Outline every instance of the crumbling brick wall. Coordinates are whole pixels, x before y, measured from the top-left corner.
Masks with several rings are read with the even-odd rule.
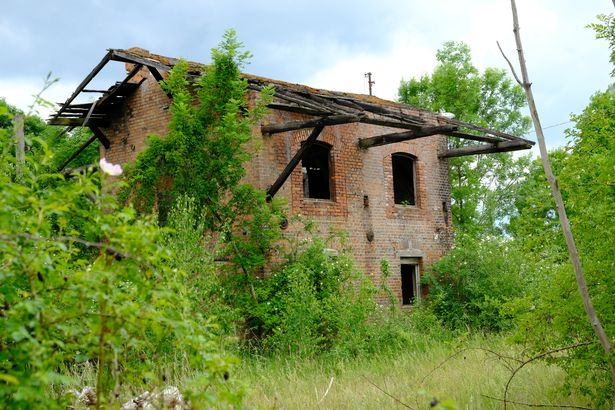
[[[450,209],[450,190],[447,160],[438,159],[438,153],[446,150],[447,138],[439,135],[361,150],[358,145],[359,139],[397,131],[386,127],[356,123],[326,127],[318,139],[331,145],[332,200],[304,198],[301,165],[297,167],[277,194],[288,199],[289,212],[294,215],[299,214],[315,222],[320,235],[327,236],[332,230],[345,231],[358,267],[373,279],[376,284],[380,283],[380,261],[384,258],[389,262],[391,274],[388,284],[401,302],[400,264],[407,259],[417,261],[422,272],[432,263],[447,253],[452,244],[452,233]],[[101,147],[101,153],[112,163],[126,163],[134,160],[138,152],[144,149],[147,136],[153,133],[165,136],[170,118],[168,97],[148,72],[144,69],[140,75],[145,80],[113,117],[111,126],[103,130],[112,144],[108,151]],[[262,135],[259,127],[254,130],[260,148],[248,164],[245,182],[264,190],[272,184],[312,130],[306,129],[270,135]],[[394,203],[391,155],[398,152],[409,153],[416,157],[416,205],[399,205]],[[307,119],[306,115],[272,110],[262,123],[277,123]],[[293,233],[303,228],[300,225],[291,223],[286,232]]]

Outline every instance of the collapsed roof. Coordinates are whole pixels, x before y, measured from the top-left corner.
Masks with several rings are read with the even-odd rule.
[[[261,132],[271,134],[305,128],[321,129],[325,126],[352,123],[364,123],[396,128],[402,131],[359,139],[359,146],[364,149],[438,134],[480,142],[460,148],[451,148],[441,153],[441,158],[529,149],[533,146],[534,142],[499,131],[482,127],[403,104],[366,95],[323,90],[247,74],[242,74],[247,81],[249,89],[259,91],[266,85],[275,89],[275,100],[269,104],[270,109],[301,113],[314,117],[307,120],[262,125]],[[97,139],[108,148],[109,142],[99,128],[109,124],[112,112],[144,81],[135,81],[134,77],[143,68],[148,69],[157,81],[162,80],[168,71],[181,60],[154,54],[139,48],[125,49],[110,49],[102,59],[79,85],[73,93],[48,120],[48,124],[65,126],[71,129],[78,126],[91,128],[95,133],[89,143]],[[106,90],[90,90],[85,88],[110,61],[133,64],[125,78]],[[101,93],[100,97],[92,103],[72,103],[82,93]],[[188,74],[198,76],[206,65],[188,61]],[[67,163],[84,149],[83,145]]]

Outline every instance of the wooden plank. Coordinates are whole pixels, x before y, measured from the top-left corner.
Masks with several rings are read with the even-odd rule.
[[[305,141],[301,145],[301,146],[297,152],[289,162],[273,184],[269,188],[267,191],[267,201],[269,202],[278,191],[301,160],[304,153],[317,139],[323,130],[325,125],[317,125]]]
[[[159,82],[163,80],[163,76],[162,75],[157,68],[149,66],[147,67],[157,82]]]
[[[433,127],[425,127],[419,130],[414,130],[402,132],[392,133],[377,136],[368,138],[359,138],[359,147],[364,149],[415,139],[454,131],[457,128],[453,126],[435,126]]]
[[[99,127],[93,125],[89,125],[90,128],[94,134],[94,135],[101,143],[105,148],[105,149],[109,149],[110,147],[110,142],[109,140]]]
[[[358,115],[343,115],[337,115],[302,121],[291,121],[286,123],[265,125],[260,128],[263,134],[272,134],[295,130],[307,128],[312,128],[320,126],[345,124],[357,122],[361,121],[361,117]]]
[[[485,144],[469,146],[460,148],[450,149],[439,155],[438,158],[447,158],[472,155],[514,151],[517,150],[529,149],[533,146],[523,141],[515,140],[511,140],[509,141],[505,141],[494,143]]]
[[[111,49],[110,52],[111,56],[110,57],[112,60],[137,64],[141,64],[148,67],[152,67],[158,69],[156,70],[167,72],[170,68],[170,67],[156,60],[148,58],[141,57],[122,50],[115,49]]]
[[[447,122],[453,125],[456,125],[460,128],[465,128],[473,130],[482,132],[486,134],[490,134],[503,139],[508,140],[517,141],[521,141],[532,145],[536,144],[532,141],[521,138],[499,131],[479,126],[461,121],[454,119],[446,119],[446,123]]]
[[[97,135],[94,135],[90,138],[80,146],[78,150],[73,153],[58,169],[58,172],[62,172],[69,163],[71,162],[78,156],[92,143],[97,139]],[[64,178],[67,178],[66,174]]]
[[[446,135],[470,140],[482,142],[493,143],[501,142],[503,139],[493,136],[480,136],[472,134],[456,131],[454,131],[449,133],[445,133]]]
[[[331,113],[330,111],[318,110],[301,106],[295,103],[288,104],[278,103],[271,103],[266,106],[269,108],[282,111],[292,112],[304,114],[317,116],[321,116],[330,115]]]
[[[363,117],[361,120],[362,123],[364,123],[389,127],[396,128],[414,130],[419,130],[427,124],[420,124],[408,123],[400,121],[387,119],[388,118],[376,117]]]
[[[24,114],[16,114],[13,119],[13,123],[15,140],[15,178],[18,183],[23,183],[23,171],[25,164],[25,148],[24,125]]]
[[[137,63],[123,81],[113,87],[108,94],[105,95],[100,98],[97,103],[98,106],[102,106],[108,101],[115,96],[120,93],[124,93],[125,92],[130,93],[136,89],[141,83],[129,83],[129,80],[133,78],[141,69],[143,66]]]
[[[111,59],[111,52],[108,52],[103,58],[86,77],[78,86],[71,96],[63,103],[62,102],[61,107],[58,111],[54,116],[56,118],[63,112],[64,108],[70,105],[70,104],[78,95],[90,82],[104,67]],[[57,123],[53,125],[58,125]]]
[[[52,118],[48,120],[48,125],[57,125],[66,126],[79,127],[83,126],[85,118],[71,118],[59,117],[57,118]],[[109,125],[109,120],[106,116],[105,118],[90,118],[88,122],[88,126],[101,126],[103,127]]]

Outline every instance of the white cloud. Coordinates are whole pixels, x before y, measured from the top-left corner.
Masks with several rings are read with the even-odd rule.
[[[43,78],[37,78],[19,77],[17,78],[4,78],[0,79],[0,97],[4,98],[8,104],[15,106],[27,113],[34,100],[34,96],[41,91],[43,84]],[[54,103],[65,101],[71,94],[76,86],[75,84],[61,83],[57,83],[50,87],[41,97]],[[35,109],[42,118],[46,118],[52,111],[42,107],[35,107]]]
[[[381,98],[393,100],[397,98],[397,93],[401,78],[418,77],[433,70],[436,63],[433,49],[417,41],[402,31],[398,31],[391,35],[390,40],[384,45],[382,50],[376,53],[361,53],[339,59],[332,59],[333,63],[317,71],[308,78],[306,83],[311,86],[334,90],[367,94],[368,86],[365,72],[372,72],[374,81],[373,94]]]

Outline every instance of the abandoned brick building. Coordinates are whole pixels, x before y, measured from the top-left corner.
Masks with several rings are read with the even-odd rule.
[[[272,85],[276,92],[268,114],[254,133],[261,142],[261,149],[247,166],[246,182],[269,193],[287,198],[290,213],[302,215],[316,222],[320,233],[325,235],[332,229],[345,230],[358,267],[379,282],[381,258],[389,261],[391,273],[389,284],[402,305],[408,305],[426,291],[420,284],[420,274],[427,266],[446,254],[452,245],[451,202],[447,157],[493,153],[531,148],[534,143],[504,133],[461,122],[438,114],[370,96],[328,91],[244,74],[248,82],[250,97],[254,98],[263,86]],[[122,164],[133,160],[145,146],[146,137],[153,133],[165,136],[170,118],[170,100],[158,83],[177,61],[136,48],[127,50],[111,49],[48,122],[68,127],[86,126],[92,129],[94,137],[77,149],[73,158],[97,138],[101,143],[100,154],[110,162]],[[87,86],[106,64],[112,62],[125,63],[127,75],[107,90],[87,90]],[[463,148],[449,149],[449,136],[478,142]],[[94,91],[102,95],[94,102],[74,103],[78,95]],[[203,66],[190,62],[190,73],[197,75]],[[291,232],[300,227],[291,225],[287,229]]]

